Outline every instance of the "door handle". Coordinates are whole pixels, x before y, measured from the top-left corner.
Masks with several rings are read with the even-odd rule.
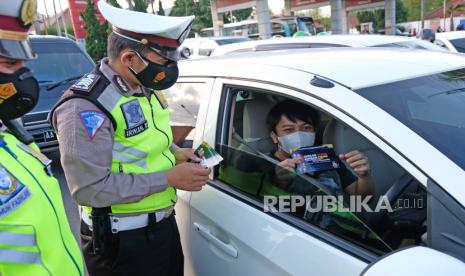
[[[238,252],[236,248],[230,244],[225,243],[219,239],[214,235],[211,232],[208,228],[194,221],[193,225],[196,231],[203,237],[214,244],[216,246],[226,253],[232,257],[237,258],[238,256]]]

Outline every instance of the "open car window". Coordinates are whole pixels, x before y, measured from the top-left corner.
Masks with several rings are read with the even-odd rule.
[[[272,107],[287,98],[265,91],[231,87],[228,91],[228,99],[225,106],[227,122],[222,123],[226,127],[221,140],[216,146],[219,153],[223,156],[224,160],[215,173],[215,180],[225,184],[247,197],[263,204],[266,213],[266,203],[272,203],[274,199],[290,202],[289,208],[275,210],[303,221],[310,227],[316,227],[375,254],[381,255],[408,244],[420,244],[422,235],[426,232],[426,193],[419,183],[395,164],[389,167],[386,163],[389,157],[378,157],[383,154],[361,136],[345,138],[361,146],[360,150],[370,152],[374,164],[373,171],[377,170],[376,177],[380,179],[392,176],[376,187],[377,192],[384,193],[394,184],[402,180],[404,193],[397,199],[402,201],[403,206],[393,206],[396,211],[389,214],[383,211],[376,213],[353,208],[352,198],[346,193],[337,194],[327,187],[343,179],[351,179],[350,168],[344,173],[334,172],[322,173],[317,177],[305,174],[300,175],[293,171],[283,170],[273,153],[277,148],[270,136],[270,131],[266,125],[266,116]],[[330,137],[342,132],[339,128],[348,128],[327,113],[320,111],[320,120],[316,133],[316,144],[327,142],[337,143],[336,149],[344,143]],[[323,201],[328,195],[340,200],[337,208],[329,210],[323,208]],[[379,196],[375,196],[367,204],[372,210],[376,208]],[[399,220],[407,220],[410,226],[404,226],[397,229],[394,225]],[[302,200],[304,205],[291,207],[291,200]],[[273,203],[270,207],[283,207]],[[347,135],[357,135],[344,130]]]

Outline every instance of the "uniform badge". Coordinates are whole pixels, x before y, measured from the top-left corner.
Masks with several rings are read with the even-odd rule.
[[[113,78],[113,82],[118,88],[121,92],[126,93],[130,90],[128,86],[124,80],[119,75],[115,75]]]
[[[0,105],[1,103],[17,93],[17,91],[13,83],[9,82],[11,83],[8,83],[0,84]]]
[[[20,12],[20,18],[24,26],[28,26],[29,25],[36,20],[37,12],[37,1],[35,0],[25,0],[22,4]]]
[[[71,90],[76,91],[76,90],[86,92],[90,92],[100,78],[100,76],[96,74],[92,73],[90,73],[85,75],[80,79],[73,85],[71,86]]]
[[[167,108],[168,106],[168,101],[166,99],[165,95],[163,91],[158,91],[160,90],[156,91],[155,90],[155,95],[162,106],[163,108]]]
[[[131,137],[143,132],[148,128],[148,124],[146,120],[143,112],[137,99],[134,99],[120,106],[122,110],[126,122],[127,128],[125,131],[125,138]]]
[[[0,164],[0,218],[10,213],[16,209],[24,203],[31,195],[29,189],[20,182],[3,167]]]
[[[83,111],[79,113],[79,114],[81,121],[83,124],[85,128],[90,139],[91,140],[93,140],[98,131],[103,125],[106,119],[107,118],[105,114],[99,111]]]

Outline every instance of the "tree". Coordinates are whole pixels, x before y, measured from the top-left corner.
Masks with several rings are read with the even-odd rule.
[[[404,1],[400,0],[396,0],[396,21],[397,23],[406,22],[408,21],[408,16],[409,12],[405,5],[404,6]]]
[[[86,9],[84,11],[81,15],[85,23],[84,28],[87,32],[86,45],[86,49],[89,55],[97,62],[106,55],[107,41],[107,35],[108,23],[100,24],[99,20],[97,19],[96,14],[94,7],[94,3],[92,0],[88,0]]]
[[[148,3],[147,5],[146,1],[142,0],[134,0],[134,5],[133,10],[136,11],[143,12],[147,12]]]
[[[453,31],[454,29],[453,14],[456,12],[460,12],[465,11],[465,4],[461,3],[463,4],[458,4],[454,6],[452,5],[449,7],[447,11],[450,15],[450,31]]]
[[[210,0],[200,0],[197,2],[190,0],[176,0],[172,9],[169,16],[182,16],[195,15],[196,17],[192,29],[195,32],[200,32],[201,29],[212,26],[212,21],[210,4]]]
[[[157,2],[159,3],[158,8],[158,15],[160,15],[164,16],[165,14],[162,4],[162,1],[160,0]]]
[[[122,8],[121,7],[118,3],[117,0],[109,0],[108,3],[113,6],[118,8]]]
[[[385,13],[384,9],[375,9],[377,10],[358,12],[357,15],[358,21],[361,23],[369,22],[373,22],[373,27],[375,30],[384,29],[385,27]],[[408,11],[405,6],[402,2],[402,0],[396,0],[396,22],[403,22],[407,21],[408,15]]]

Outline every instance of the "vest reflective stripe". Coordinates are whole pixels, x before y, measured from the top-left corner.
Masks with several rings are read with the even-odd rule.
[[[134,148],[128,147],[125,146],[119,143],[115,142],[113,146],[113,149],[119,152],[123,152],[134,156],[142,159],[147,157],[147,153]]]
[[[41,260],[40,255],[39,253],[29,252],[22,251],[10,249],[0,249],[0,262],[14,263],[21,264],[42,264]]]
[[[34,234],[25,234],[2,231],[0,233],[0,243],[3,244],[8,244],[18,246],[32,246],[36,245],[36,238]]]
[[[105,89],[102,93],[97,99],[99,103],[100,103],[109,111],[113,110],[114,108],[123,96],[115,91],[114,92],[114,88],[110,85],[105,88]]]
[[[141,159],[136,159],[123,154],[117,151],[112,151],[113,160],[114,159],[126,163],[133,163],[143,168],[147,168],[147,164],[146,164],[145,160]]]

